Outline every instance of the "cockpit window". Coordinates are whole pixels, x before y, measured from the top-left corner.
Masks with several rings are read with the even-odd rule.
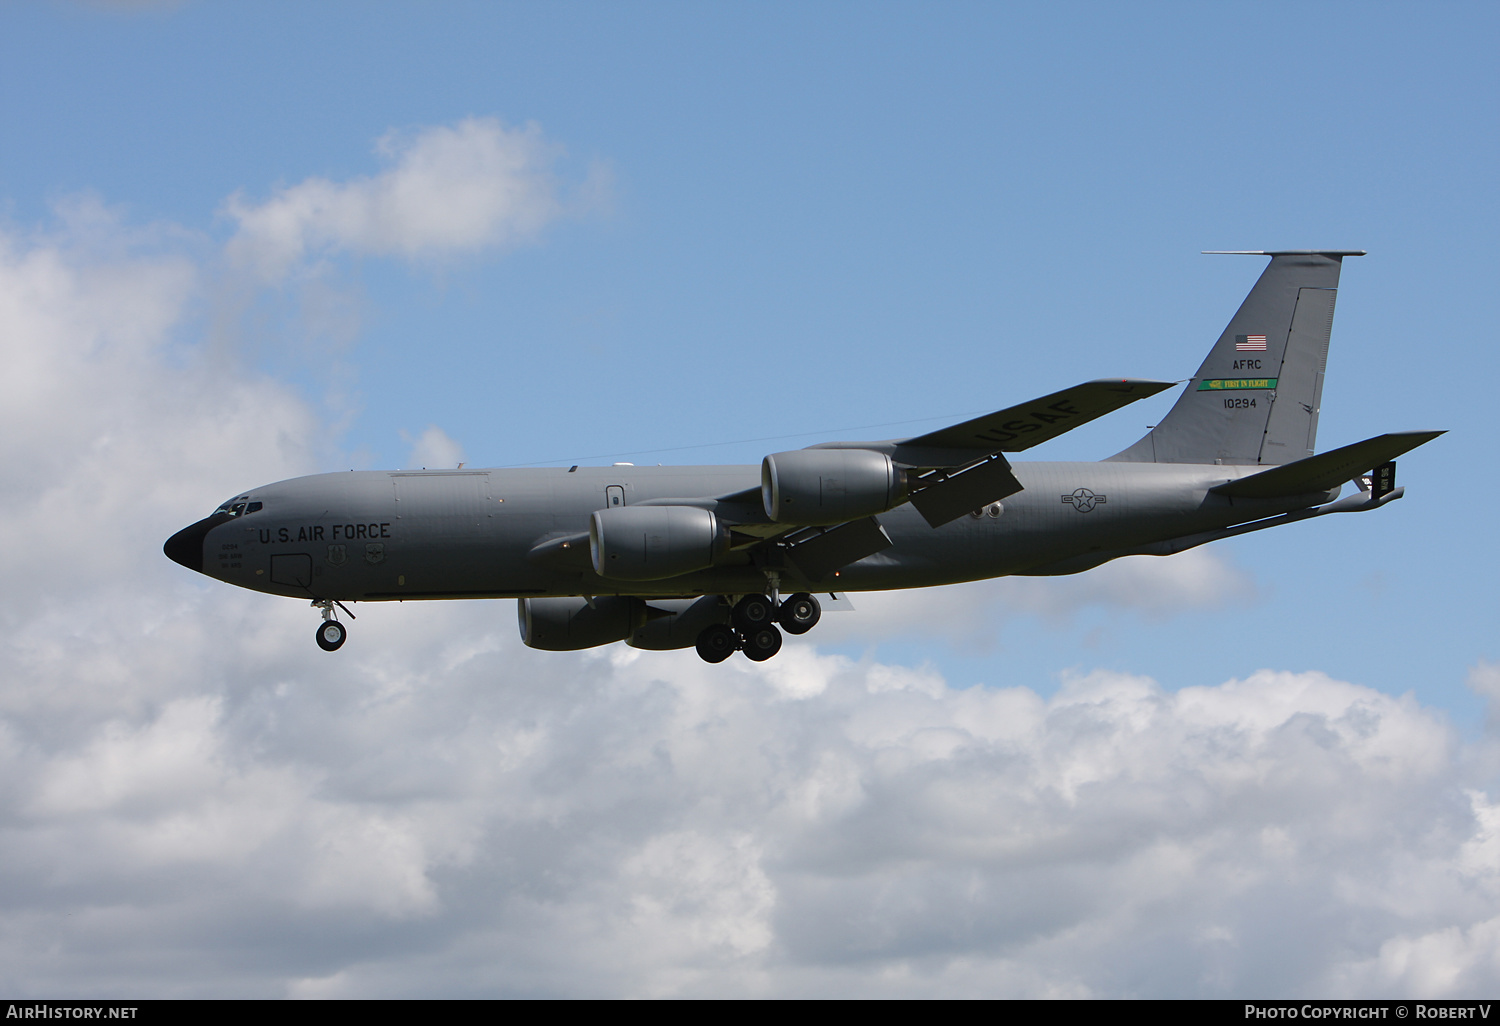
[[[256,512],[263,508],[263,502],[247,502],[245,496],[227,501],[215,510],[215,514],[226,514],[230,516],[241,516]]]

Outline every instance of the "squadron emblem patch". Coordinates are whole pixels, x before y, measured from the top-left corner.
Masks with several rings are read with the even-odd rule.
[[[331,567],[338,567],[344,565],[347,561],[347,555],[346,546],[341,544],[328,545],[327,562]]]
[[[385,557],[384,543],[368,543],[365,548],[365,561],[372,565],[382,563]]]

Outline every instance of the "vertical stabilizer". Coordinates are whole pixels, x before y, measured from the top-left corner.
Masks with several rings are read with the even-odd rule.
[[[1342,257],[1363,255],[1363,251],[1281,251],[1255,253],[1272,259],[1167,417],[1140,441],[1110,459],[1115,461],[1244,465],[1279,465],[1307,457],[1313,450]]]

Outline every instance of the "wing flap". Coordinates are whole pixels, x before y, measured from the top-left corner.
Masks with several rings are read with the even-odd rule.
[[[1444,430],[1388,433],[1291,463],[1285,464],[1214,487],[1211,492],[1232,497],[1263,498],[1309,494],[1330,490],[1441,435]]]
[[[1023,487],[1004,458],[999,455],[951,476],[947,476],[914,492],[909,500],[932,528],[940,527],[972,511],[1021,491]]]
[[[890,547],[893,543],[875,516],[852,521],[827,529],[812,529],[818,533],[807,539],[799,541],[788,548],[787,555],[796,568],[810,581],[822,580],[835,570]]]

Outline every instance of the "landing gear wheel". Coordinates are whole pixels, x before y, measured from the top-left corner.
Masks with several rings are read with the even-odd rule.
[[[339,621],[328,620],[319,625],[316,635],[317,644],[325,651],[335,651],[343,645],[347,637],[347,630]]]
[[[778,620],[785,631],[793,635],[800,635],[806,633],[819,622],[821,615],[821,608],[816,598],[807,593],[797,593],[783,602],[778,610]]]
[[[739,639],[731,628],[722,624],[713,624],[703,630],[696,639],[696,651],[703,660],[710,663],[718,663],[728,658],[739,646]]]
[[[735,626],[747,634],[752,631],[772,624],[775,618],[776,608],[765,595],[746,595],[733,607],[732,618]]]
[[[768,660],[779,652],[782,646],[782,634],[775,626],[767,625],[743,633],[742,647],[745,654],[749,659],[759,662]]]

